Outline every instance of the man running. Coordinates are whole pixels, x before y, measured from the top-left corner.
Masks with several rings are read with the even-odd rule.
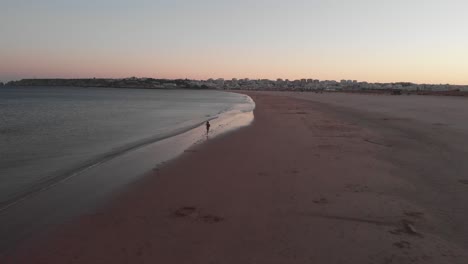
[[[211,126],[208,120],[206,123],[206,125],[207,135],[209,132],[210,126]]]

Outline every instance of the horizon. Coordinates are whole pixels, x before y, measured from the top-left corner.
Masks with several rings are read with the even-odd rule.
[[[468,3],[460,0],[438,1],[376,1],[364,0],[352,1],[281,1],[243,0],[237,2],[206,0],[195,3],[188,1],[114,1],[104,0],[96,2],[88,0],[77,2],[48,0],[37,2],[7,0],[0,12],[0,27],[2,38],[0,42],[0,82],[25,79],[63,78],[124,78],[131,76],[152,78],[205,80],[209,78],[285,79],[356,80],[375,83],[408,82],[422,84],[440,84],[467,85],[468,47],[468,18],[463,14],[468,7]]]
[[[462,84],[440,83],[426,83],[406,82],[402,81],[392,82],[370,82],[363,80],[342,79],[340,80],[328,79],[306,78],[291,79],[285,78],[265,79],[237,78],[232,78],[228,79],[222,78],[193,79],[187,78],[169,78],[147,77],[139,77],[133,76],[129,77],[115,78],[108,78],[104,77],[100,78],[93,77],[73,78],[27,78],[15,80],[11,80],[11,82],[18,82],[24,80],[90,80],[94,79],[99,80],[122,80],[135,78],[138,79],[147,79],[162,80],[173,81],[177,80],[200,81],[207,81],[211,80],[211,79],[215,81],[221,79],[224,81],[231,81],[235,79],[239,81],[247,79],[247,80],[256,81],[264,80],[268,81],[275,82],[279,80],[292,82],[296,81],[305,80],[317,80],[321,82],[329,82],[354,81],[358,83],[381,84],[390,84],[407,83],[415,85],[432,85],[436,86],[439,85],[462,86],[468,86],[468,84]],[[5,82],[2,82],[6,85],[9,81]]]

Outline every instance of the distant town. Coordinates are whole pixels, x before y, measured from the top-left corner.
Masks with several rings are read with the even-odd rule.
[[[430,84],[417,84],[408,82],[386,83],[376,83],[362,82],[354,80],[343,80],[339,81],[331,80],[305,79],[296,80],[280,79],[275,80],[261,79],[236,79],[226,80],[221,78],[217,79],[200,80],[178,79],[173,80],[167,79],[141,78],[130,77],[132,78],[114,79],[100,79],[96,78],[84,79],[25,79],[17,81],[12,81],[5,84],[0,82],[0,86],[53,86],[96,87],[131,88],[160,89],[208,89],[231,90],[258,90],[281,91],[303,91],[322,92],[326,91],[363,92],[373,92],[378,93],[387,92],[396,94],[403,93],[417,93],[421,94],[430,93],[437,93],[451,95],[468,95],[468,85]]]

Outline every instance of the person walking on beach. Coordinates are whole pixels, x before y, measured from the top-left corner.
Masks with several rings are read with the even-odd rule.
[[[210,126],[211,126],[208,120],[206,123],[206,127],[207,135],[209,132]]]

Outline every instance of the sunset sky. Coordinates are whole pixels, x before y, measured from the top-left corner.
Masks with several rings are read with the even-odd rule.
[[[235,1],[215,0],[184,1],[180,0],[79,0],[1,0],[0,17],[0,80],[5,81],[26,78],[130,77],[181,78],[203,79],[210,78],[282,78],[353,79],[376,82],[410,81],[420,83],[439,83],[468,84],[468,0],[310,0],[306,1],[294,0],[239,0]]]

